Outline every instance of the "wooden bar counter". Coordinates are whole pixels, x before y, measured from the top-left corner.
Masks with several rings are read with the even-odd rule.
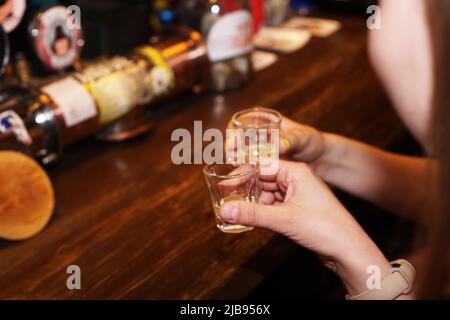
[[[294,54],[281,56],[276,64],[254,75],[253,80],[245,88],[223,95],[205,94],[201,96],[185,96],[154,111],[157,127],[148,135],[120,144],[101,143],[92,139],[79,143],[66,151],[61,162],[49,170],[57,197],[56,213],[47,228],[34,238],[23,242],[0,241],[0,299],[160,299],[243,298],[294,251],[296,246],[288,240],[260,228],[241,235],[224,234],[215,227],[211,204],[200,165],[174,165],[171,160],[171,151],[176,142],[171,142],[171,132],[180,127],[193,132],[194,120],[203,120],[203,130],[210,128],[224,129],[233,113],[245,107],[259,105],[280,110],[285,115],[301,122],[313,125],[322,130],[338,133],[385,148],[405,131],[391,107],[369,63],[366,47],[367,31],[364,18],[342,17],[343,28],[328,39],[313,38],[307,46]],[[67,276],[66,269],[69,265],[77,265],[81,268],[82,290],[68,290],[66,284]]]

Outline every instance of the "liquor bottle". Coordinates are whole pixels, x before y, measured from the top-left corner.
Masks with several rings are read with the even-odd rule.
[[[266,25],[273,26],[277,26],[282,24],[286,20],[290,13],[289,7],[292,6],[294,1],[286,0],[265,0],[265,21]]]
[[[251,10],[252,8],[253,28],[253,33],[256,34],[265,22],[265,0],[250,0]]]
[[[29,35],[32,45],[33,52],[43,69],[42,71],[63,71],[75,65],[79,59],[81,51],[84,45],[83,33],[81,23],[74,13],[64,6],[56,5],[38,11],[30,22],[28,27]]]
[[[201,30],[205,40],[209,58],[211,62],[211,72],[212,86],[214,90],[221,92],[239,87],[249,80],[252,69],[250,56],[252,50],[253,20],[248,1],[232,0],[209,0],[201,21]]]
[[[30,89],[19,85],[14,85],[6,84],[1,87],[0,104],[0,149],[7,150],[15,150],[29,155],[35,158],[45,165],[53,162],[58,158],[60,151],[59,130],[57,120],[50,105],[40,102],[37,94]]]
[[[25,146],[31,155],[47,165],[58,159],[63,148],[86,137],[101,132],[101,139],[120,141],[148,131],[149,126],[144,115],[147,107],[179,94],[191,90],[197,92],[208,85],[207,74],[209,63],[205,47],[200,34],[191,30],[177,29],[177,33],[172,32],[170,36],[153,45],[145,45],[132,50],[129,54],[98,59],[84,64],[79,70],[48,81],[40,86],[37,90],[17,86],[1,88],[0,103],[0,149],[10,149],[13,136],[21,146]]]

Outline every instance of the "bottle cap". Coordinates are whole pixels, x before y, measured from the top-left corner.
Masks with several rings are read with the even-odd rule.
[[[45,67],[51,70],[61,70],[73,65],[79,56],[84,43],[81,26],[79,23],[74,23],[72,14],[65,6],[53,6],[41,11],[37,13],[35,17],[29,26],[29,32],[35,52],[42,63]]]

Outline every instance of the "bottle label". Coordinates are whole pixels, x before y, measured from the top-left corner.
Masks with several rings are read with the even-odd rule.
[[[82,84],[71,76],[63,78],[41,88],[42,92],[46,93],[58,106],[62,114],[65,123],[67,127],[72,127],[91,118],[97,116],[97,110],[95,102],[93,98],[88,91],[84,88]]]
[[[220,17],[212,26],[208,33],[206,43],[209,57],[212,62],[222,61],[248,53],[252,50],[252,45],[251,41],[252,33],[252,19],[250,13],[246,10],[238,10]]]
[[[135,51],[147,58],[152,62],[151,69],[149,64],[146,60],[142,59],[135,61],[123,56],[118,56],[95,62],[85,68],[81,71],[74,74],[75,78],[82,82],[93,96],[99,109],[100,117],[100,123],[105,124],[110,123],[126,114],[138,105],[149,103],[153,98],[166,93],[174,86],[174,77],[172,71],[163,58],[155,49],[148,47],[143,47]]]
[[[0,113],[0,132],[6,134],[12,132],[16,136],[17,140],[23,144],[28,145],[32,144],[32,139],[29,134],[24,123],[19,115],[13,111],[10,110]]]
[[[153,65],[152,69],[148,75],[146,81],[147,85],[150,89],[150,96],[157,96],[169,93],[175,84],[174,75],[173,71],[167,63],[159,51],[149,46],[143,46],[136,49],[135,52],[142,55],[146,57],[151,61]],[[149,98],[147,102],[151,101]]]
[[[139,104],[142,98],[146,93],[146,89],[144,83],[146,72],[145,68],[134,65],[122,70],[111,73],[96,80],[86,83],[89,90],[93,95],[98,105],[100,112],[100,124],[107,124],[123,116],[133,109],[137,105]]]
[[[91,64],[86,67],[81,71],[74,74],[75,78],[82,82],[93,96],[98,106],[100,115],[99,118],[101,124],[107,124],[125,115],[137,105],[141,103],[143,98],[149,96],[149,91],[146,85],[146,78],[147,72],[146,65],[134,61],[122,56],[117,56],[107,59],[102,59]]]

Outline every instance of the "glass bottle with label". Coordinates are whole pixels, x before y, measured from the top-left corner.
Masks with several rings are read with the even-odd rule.
[[[252,69],[250,56],[252,49],[253,22],[248,1],[232,0],[209,0],[201,21],[201,30],[204,36],[209,58],[211,62],[211,76],[213,89],[220,92],[240,87],[250,78]]]
[[[101,138],[105,140],[120,141],[148,131],[149,127],[144,116],[147,107],[163,100],[191,90],[195,92],[200,91],[208,85],[208,70],[209,62],[203,40],[199,33],[188,29],[178,29],[178,33],[172,32],[170,37],[163,38],[152,46],[146,45],[137,48],[126,55],[101,58],[84,64],[80,69],[44,83],[37,90],[18,86],[8,86],[1,88],[0,105],[0,149],[15,149],[24,151],[47,165],[58,158],[63,148],[86,137],[101,132]]]
[[[58,122],[52,108],[48,105],[40,101],[37,94],[30,89],[17,85],[5,85],[1,87],[0,106],[0,150],[16,150],[27,154],[37,159],[44,164],[48,164],[56,160],[60,153],[60,148],[59,129]]]
[[[56,111],[57,117],[61,125],[61,141],[64,146],[72,143],[101,130],[100,138],[109,141],[119,141],[127,139],[150,130],[153,125],[146,115],[145,107],[190,90],[196,92],[207,86],[208,79],[206,73],[209,63],[203,40],[198,32],[187,29],[178,29],[171,32],[171,37],[162,37],[159,42],[151,46],[145,45],[132,50],[129,54],[98,59],[85,64],[77,71],[46,85],[41,88],[41,100],[46,102],[50,101],[50,105],[57,106]]]

